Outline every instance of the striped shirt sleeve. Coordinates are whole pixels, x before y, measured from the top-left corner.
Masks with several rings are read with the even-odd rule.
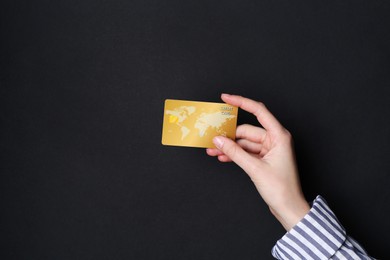
[[[280,239],[272,249],[272,255],[278,259],[372,259],[362,247],[357,242],[347,235],[345,230],[335,215],[328,206],[326,202],[321,196],[317,196],[313,203],[312,207],[308,214],[296,225]]]

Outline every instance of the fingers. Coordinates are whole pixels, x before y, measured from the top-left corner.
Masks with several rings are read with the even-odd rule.
[[[256,154],[259,155],[263,148],[264,149],[262,144],[257,143],[244,139],[240,139],[235,142],[243,149],[247,152],[256,155]],[[221,155],[225,155],[222,151],[215,148],[208,148],[207,147],[206,152],[209,156],[216,156],[220,157]]]
[[[215,148],[208,148],[207,147],[206,152],[209,156],[213,156],[213,157],[217,156],[219,161],[224,162],[231,162],[232,160],[226,155],[221,151]]]
[[[240,139],[235,142],[242,148],[242,149],[249,153],[253,155],[259,155],[263,148],[262,144],[257,143],[244,139]],[[215,148],[208,148],[207,147],[206,152],[209,156],[214,156],[212,157],[218,156],[219,159],[224,158],[220,156],[226,155],[222,152],[222,151]],[[230,159],[230,157],[228,161],[232,161]],[[225,161],[227,160],[222,160]]]
[[[223,155],[223,152],[217,149],[212,148],[208,148],[207,147],[206,152],[209,156],[216,156]]]
[[[253,126],[251,125],[245,124],[237,127],[236,134],[236,139],[237,137],[236,143],[242,148],[246,151],[252,153],[257,154],[261,151],[263,146],[262,143],[267,133],[263,128]],[[213,156],[219,156],[223,154],[221,150],[213,148],[208,148],[206,151],[208,155]]]
[[[253,142],[246,139],[240,139],[236,141],[237,144],[246,151],[253,154],[260,154],[261,150],[262,152],[263,145],[259,143]]]
[[[252,172],[254,166],[260,163],[261,162],[257,160],[251,155],[245,151],[236,143],[232,140],[228,138],[222,136],[218,136],[213,139],[213,141],[218,149],[223,152],[223,154],[228,157],[226,158],[222,155],[218,156],[219,160],[231,159],[233,161],[245,171],[248,173]]]
[[[236,130],[236,138],[245,139],[247,139],[254,142],[261,143],[264,139],[266,135],[266,130],[263,129],[259,127],[254,126],[247,124],[242,124],[244,125],[239,125]]]
[[[243,97],[235,95],[223,94],[222,93],[221,97],[223,101],[233,106],[237,106],[246,111],[255,115],[260,124],[267,130],[274,131],[279,131],[283,129],[282,125],[278,121],[270,112],[263,103],[259,102]]]
[[[232,160],[226,155],[219,155],[218,158],[219,161],[224,162],[231,162]]]

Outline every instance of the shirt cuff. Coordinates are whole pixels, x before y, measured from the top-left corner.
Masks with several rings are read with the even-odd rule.
[[[328,206],[325,200],[321,196],[317,196],[313,203],[312,207],[305,217],[280,239],[272,249],[272,255],[277,258],[282,259],[328,259],[335,254],[338,249],[343,245],[347,237],[345,230],[335,215]]]

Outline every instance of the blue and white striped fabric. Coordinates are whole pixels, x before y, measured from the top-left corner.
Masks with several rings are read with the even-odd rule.
[[[272,255],[278,259],[375,259],[368,256],[367,252],[354,240],[346,234],[345,230],[333,212],[331,211],[326,202],[321,196],[317,196],[313,203],[311,210],[303,219],[281,238],[272,249]]]

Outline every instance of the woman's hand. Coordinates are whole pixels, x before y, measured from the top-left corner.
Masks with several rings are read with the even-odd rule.
[[[309,212],[310,208],[303,195],[299,180],[295,157],[293,149],[293,142],[290,134],[267,109],[262,103],[246,98],[234,95],[222,94],[221,97],[223,101],[231,105],[236,106],[256,116],[259,122],[264,128],[250,125],[239,125],[236,132],[237,141],[235,142],[228,138],[220,136],[214,138],[214,143],[218,149],[207,149],[207,154],[211,156],[217,156],[220,162],[228,162],[233,161],[245,171],[254,183],[258,191],[274,215],[284,227],[288,231],[304,217]]]

